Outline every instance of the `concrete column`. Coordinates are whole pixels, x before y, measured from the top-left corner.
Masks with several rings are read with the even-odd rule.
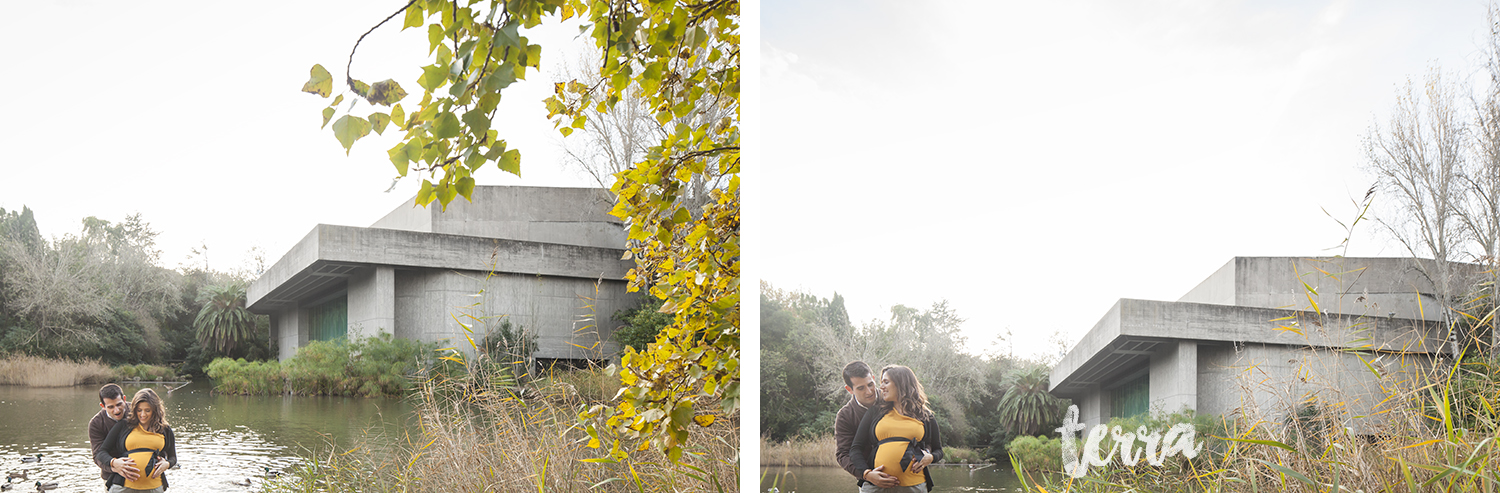
[[[1102,390],[1098,384],[1091,384],[1085,392],[1084,397],[1077,402],[1080,409],[1079,422],[1092,426],[1107,422],[1111,415],[1110,400],[1107,391]]]
[[[1160,411],[1170,413],[1186,409],[1197,410],[1197,343],[1189,341],[1178,341],[1175,346],[1170,345],[1165,349],[1152,356],[1150,366],[1150,395],[1152,412]]]
[[[372,337],[381,332],[394,334],[396,325],[395,320],[395,274],[393,266],[379,265],[351,275],[348,281],[347,303],[349,328],[348,337],[352,340],[359,338]]]
[[[277,360],[286,360],[295,355],[297,349],[306,338],[306,325],[301,323],[300,310],[295,306],[291,308],[281,310],[273,315],[271,321],[271,337],[275,338],[278,348]]]

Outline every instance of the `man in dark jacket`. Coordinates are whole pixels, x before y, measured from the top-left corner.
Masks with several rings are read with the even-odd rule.
[[[850,456],[850,450],[859,424],[867,409],[875,404],[880,397],[877,384],[869,366],[860,360],[847,364],[843,371],[843,377],[846,384],[844,388],[851,396],[850,400],[837,412],[835,424],[836,460],[841,467],[855,477],[863,479],[866,474],[865,465],[855,465]],[[897,477],[884,473],[882,465],[867,475],[875,485],[882,488],[896,487]]]
[[[89,421],[88,429],[91,451],[95,456],[111,429],[119,419],[124,419],[129,405],[122,390],[118,385],[111,383],[102,387],[99,392],[101,410]],[[140,473],[133,460],[126,456],[105,462],[95,463],[101,470],[101,478],[107,482],[113,472],[133,480],[138,478]]]

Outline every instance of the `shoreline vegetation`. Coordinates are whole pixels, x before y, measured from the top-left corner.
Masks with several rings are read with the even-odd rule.
[[[302,466],[293,470],[289,479],[270,485],[269,491],[367,491],[373,483],[383,491],[737,491],[739,465],[739,412],[721,417],[708,426],[691,426],[680,466],[672,464],[660,450],[646,442],[626,443],[629,449],[590,448],[591,435],[578,423],[578,415],[592,405],[611,401],[619,388],[618,378],[606,368],[563,370],[518,380],[509,373],[508,367],[482,356],[431,371],[425,371],[407,397],[414,402],[421,435],[388,440],[366,440],[347,452],[328,444],[310,452]],[[696,404],[696,413],[713,413],[721,407],[717,401],[703,401]]]
[[[77,360],[62,358],[46,358],[22,354],[0,356],[0,385],[10,385],[34,387],[68,387],[80,385],[100,385],[113,382],[118,383],[181,380],[176,371],[170,367],[144,364],[111,367],[96,359]]]
[[[19,354],[0,357],[0,385],[12,385],[36,387],[69,387],[79,385],[102,385],[116,380],[117,372],[98,360],[51,359]]]
[[[396,338],[384,331],[375,337],[353,340],[313,341],[298,350],[294,356],[284,361],[248,361],[244,359],[216,358],[205,367],[205,372],[214,382],[213,392],[240,395],[322,395],[376,397],[404,397],[417,384],[419,371],[431,365],[437,345]]]

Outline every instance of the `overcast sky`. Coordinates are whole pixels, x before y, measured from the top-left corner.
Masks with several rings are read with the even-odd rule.
[[[962,316],[975,354],[1008,327],[1018,355],[1057,351],[1045,341],[1058,330],[1075,342],[1120,298],[1175,300],[1234,257],[1332,255],[1344,232],[1322,209],[1347,222],[1356,215],[1350,198],[1361,196],[1374,180],[1362,170],[1361,138],[1372,122],[1389,114],[1397,86],[1438,66],[1459,78],[1470,78],[1480,66],[1485,7],[1480,1],[1392,2],[949,1],[924,3],[876,0],[806,2],[767,0],[761,4],[762,196],[757,210],[761,276],[778,288],[844,296],[855,321],[886,318],[892,304],[925,307],[944,299]],[[1405,252],[1368,227],[1355,236],[1350,255],[1397,256]]]
[[[420,182],[409,177],[387,194],[396,172],[384,152],[396,143],[392,131],[358,141],[348,157],[329,129],[319,129],[322,108],[332,101],[299,92],[313,64],[321,63],[333,74],[335,95],[344,91],[344,67],[356,39],[406,2],[333,1],[199,2],[125,2],[86,0],[28,3],[22,15],[0,15],[0,91],[7,95],[7,117],[0,120],[0,206],[8,210],[33,209],[44,237],[78,234],[87,215],[117,222],[137,212],[158,232],[163,266],[176,268],[195,246],[208,245],[210,268],[225,270],[244,266],[251,247],[261,247],[273,262],[319,223],[367,226],[414,195]],[[589,186],[593,181],[560,166],[558,143],[541,101],[552,93],[551,74],[530,73],[525,84],[508,88],[494,127],[523,155],[522,180],[491,166],[475,175],[479,183],[542,186]],[[413,110],[422,92],[416,81],[426,56],[425,28],[400,32],[400,16],[367,37],[353,63],[354,76],[368,83],[393,78],[410,93],[404,106]],[[543,69],[556,70],[567,56],[554,49],[572,45],[577,23],[527,35],[545,46]],[[365,117],[374,110],[362,102],[354,114]]]

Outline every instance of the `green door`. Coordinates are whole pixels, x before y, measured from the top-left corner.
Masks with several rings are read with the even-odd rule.
[[[1111,417],[1126,418],[1149,412],[1149,373],[1128,382],[1113,390],[1111,398]]]
[[[347,319],[347,300],[345,296],[340,297],[316,306],[309,308],[310,327],[309,340],[329,341],[346,337],[348,328]]]

